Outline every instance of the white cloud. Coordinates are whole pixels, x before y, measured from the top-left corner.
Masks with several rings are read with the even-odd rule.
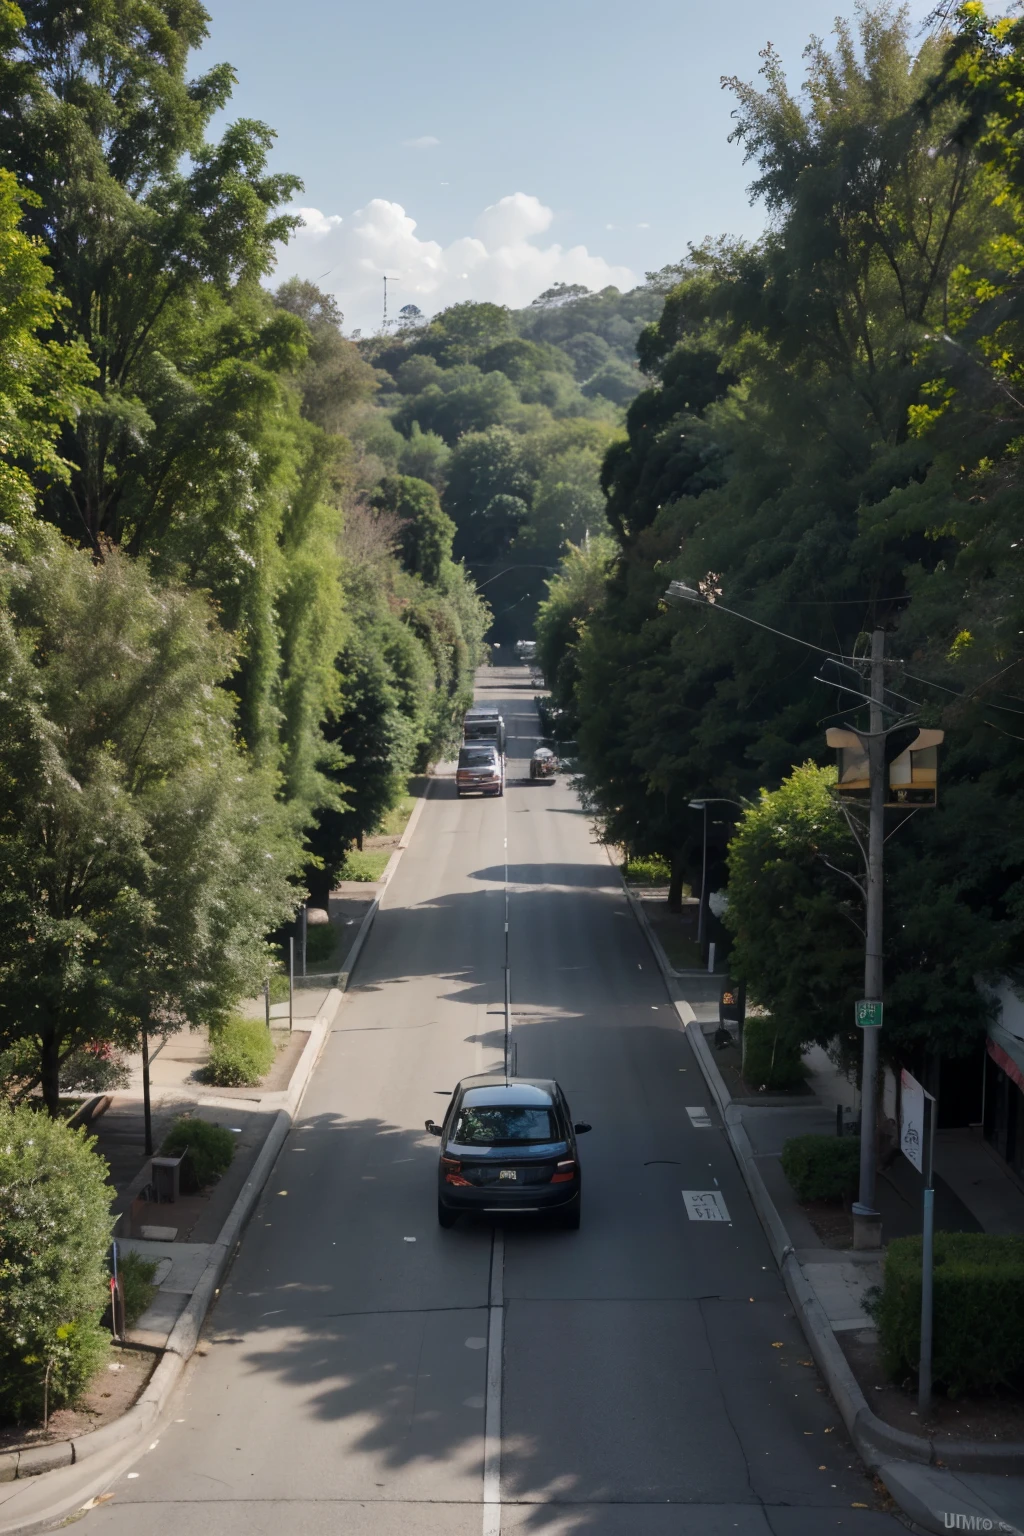
[[[292,211],[304,221],[296,233],[296,237],[307,240],[320,240],[344,223],[342,217],[338,215],[326,216],[316,208],[297,208]]]
[[[611,264],[581,245],[566,248],[558,243],[537,243],[554,222],[554,213],[534,196],[516,192],[483,209],[472,232],[446,245],[419,236],[417,223],[399,203],[374,198],[348,220],[313,209],[297,209],[305,222],[296,239],[280,252],[279,278],[295,275],[318,279],[327,267],[331,279],[321,284],[334,292],[346,317],[346,327],[375,331],[381,316],[383,274],[389,277],[389,310],[416,303],[428,315],[466,298],[520,307],[531,302],[540,292],[558,282],[579,283],[596,290],[611,284],[628,288],[636,279],[629,268]]]
[[[404,147],[415,149],[431,149],[439,146],[440,141],[437,137],[430,135],[424,135],[403,141]]]

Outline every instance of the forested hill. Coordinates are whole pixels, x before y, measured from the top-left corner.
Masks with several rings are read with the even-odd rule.
[[[531,633],[537,605],[567,539],[578,544],[608,531],[599,470],[609,446],[623,434],[624,409],[643,386],[635,358],[639,333],[662,312],[665,285],[657,275],[627,294],[611,287],[597,293],[563,283],[542,294],[528,307],[515,311],[490,303],[462,302],[427,322],[413,305],[403,309],[394,334],[358,340],[359,355],[374,368],[375,392],[347,414],[346,429],[357,452],[356,479],[375,508],[405,519],[417,491],[403,484],[403,477],[433,485],[455,526],[454,553],[486,589],[494,615],[491,638],[505,646]]]

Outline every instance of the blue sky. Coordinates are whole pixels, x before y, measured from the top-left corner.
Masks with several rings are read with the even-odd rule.
[[[392,305],[416,302],[427,314],[463,296],[525,304],[553,280],[627,283],[683,255],[688,241],[722,233],[755,235],[763,220],[745,194],[751,173],[738,146],[729,144],[731,97],[718,84],[722,75],[756,78],[761,48],[770,40],[783,55],[791,81],[802,80],[802,51],[811,33],[829,34],[835,13],[852,14],[850,0],[729,0],[640,0],[632,6],[605,0],[393,0],[359,5],[318,0],[208,0],[212,31],[201,64],[227,59],[240,77],[229,116],[260,117],[279,133],[273,163],[303,177],[306,228],[281,255],[280,274],[316,277],[340,298],[348,327],[377,328],[384,271],[394,280]],[[932,6],[915,0],[910,13],[918,23]]]

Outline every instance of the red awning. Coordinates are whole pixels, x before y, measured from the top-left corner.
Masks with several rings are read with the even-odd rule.
[[[1019,1088],[1024,1093],[1024,1071],[990,1036],[986,1042],[989,1055],[993,1060]]]

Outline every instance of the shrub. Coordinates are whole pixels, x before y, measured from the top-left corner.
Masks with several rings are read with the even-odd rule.
[[[800,1041],[781,1027],[770,1017],[747,1017],[743,1032],[742,1076],[747,1085],[756,1089],[788,1090],[800,1086],[807,1074],[802,1058]]]
[[[118,1052],[105,1041],[84,1045],[69,1054],[61,1065],[59,1081],[61,1092],[83,1092],[97,1094],[128,1087],[131,1079],[130,1069]]]
[[[640,884],[667,884],[671,878],[671,868],[667,861],[657,855],[646,857],[631,857],[624,866],[623,873],[627,881]]]
[[[211,1032],[211,1047],[208,1062],[202,1070],[203,1081],[220,1086],[252,1086],[259,1083],[273,1063],[275,1052],[274,1044],[263,1021],[234,1016]]]
[[[802,1200],[838,1200],[852,1194],[857,1188],[859,1172],[860,1138],[819,1135],[804,1135],[787,1140],[784,1144],[781,1159],[783,1170],[797,1197]]]
[[[108,1344],[99,1324],[108,1299],[106,1254],[112,1225],[109,1206],[115,1192],[107,1182],[107,1164],[93,1152],[94,1139],[29,1107],[0,1106],[0,1416],[11,1421],[40,1418],[45,1399],[49,1408],[73,1402],[102,1361]]]
[[[182,1189],[193,1192],[204,1188],[226,1171],[233,1157],[235,1143],[231,1132],[219,1125],[184,1115],[173,1123],[161,1147],[161,1155],[174,1157],[188,1151],[182,1166]]]
[[[934,1242],[933,1319],[933,1380],[952,1394],[1009,1383],[1024,1371],[1024,1237],[936,1232]],[[898,1380],[916,1374],[919,1360],[921,1288],[921,1237],[893,1239],[887,1249],[882,1290],[871,1305],[887,1370]]]
[[[287,1002],[289,997],[289,982],[287,973],[275,971],[270,976],[270,999],[271,1003]]]
[[[158,1261],[146,1259],[134,1250],[125,1251],[119,1250],[118,1259],[118,1273],[123,1289],[126,1327],[132,1327],[149,1307],[159,1288],[153,1283]]]

